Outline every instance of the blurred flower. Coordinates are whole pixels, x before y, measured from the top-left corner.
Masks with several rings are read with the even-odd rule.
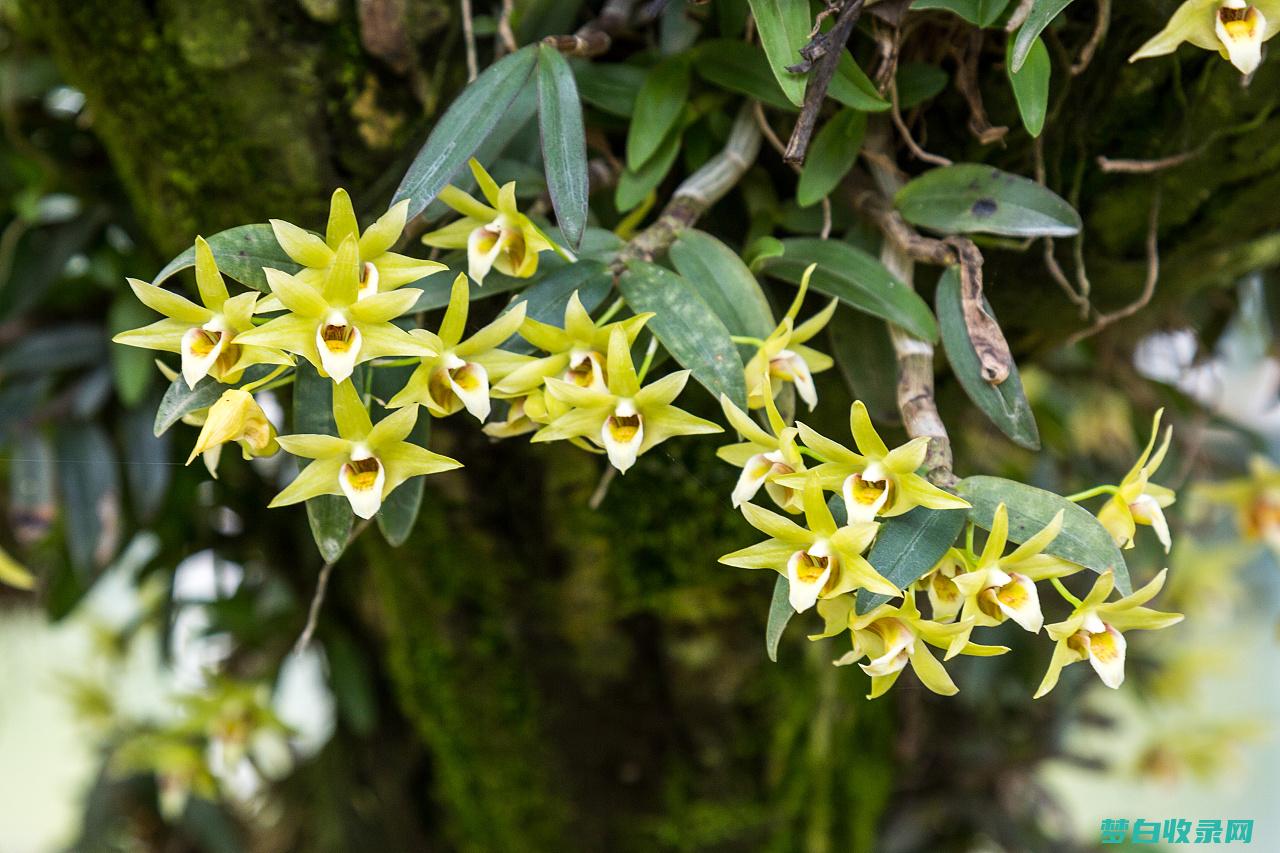
[[[432,474],[460,467],[460,463],[406,441],[416,421],[418,410],[416,406],[399,409],[374,425],[363,402],[350,381],[346,381],[333,388],[333,413],[340,437],[313,434],[280,436],[278,442],[289,453],[314,460],[270,503],[271,507],[285,506],[327,494],[346,495],[355,514],[364,519],[373,518],[388,495],[401,484],[412,477]]]
[[[273,347],[303,356],[324,375],[339,383],[348,378],[358,364],[383,356],[432,356],[437,353],[432,346],[394,325],[391,321],[412,309],[421,293],[418,289],[407,288],[359,297],[359,252],[356,238],[349,234],[340,245],[318,288],[295,276],[273,269],[265,270],[272,292],[290,312],[244,334],[242,339],[253,344]]]
[[[722,432],[722,427],[671,405],[686,385],[690,373],[686,370],[674,372],[642,388],[631,356],[627,332],[615,325],[610,336],[607,363],[607,389],[603,390],[549,377],[545,381],[548,396],[568,405],[570,409],[537,432],[531,440],[541,442],[577,438],[588,439],[605,450],[612,465],[624,474],[641,454],[674,436]]]
[[[803,457],[797,444],[797,429],[786,426],[773,400],[772,395],[766,393],[766,406],[771,432],[765,430],[723,394],[720,399],[727,420],[746,441],[724,446],[717,450],[717,457],[743,470],[731,496],[732,505],[736,508],[742,504],[751,501],[762,486],[777,506],[785,511],[793,514],[803,512],[803,503],[798,490],[777,483],[779,477],[805,470]]]
[[[833,598],[862,587],[886,595],[900,595],[896,586],[879,574],[862,555],[872,543],[879,527],[876,522],[856,522],[838,528],[818,484],[812,482],[804,489],[803,504],[808,529],[783,516],[748,503],[741,504],[741,510],[749,524],[772,538],[721,557],[719,562],[732,566],[752,569],[769,568],[788,578],[790,604],[798,613],[808,610],[821,598]]]
[[[275,429],[250,392],[239,389],[227,389],[207,411],[200,433],[187,461],[188,466],[198,455],[203,454],[205,463],[211,475],[216,477],[216,468],[223,444],[234,441],[240,444],[245,459],[274,455],[278,449]]]
[[[464,408],[483,423],[490,413],[490,383],[505,376],[517,367],[533,361],[531,357],[498,349],[499,345],[515,334],[524,321],[528,302],[522,301],[467,339],[463,340],[469,309],[469,287],[466,274],[459,274],[453,284],[450,301],[437,335],[419,328],[410,333],[438,353],[423,358],[406,384],[387,404],[392,408],[413,404],[423,405],[435,417],[446,417]]]
[[[1117,493],[1099,510],[1098,520],[1112,535],[1117,544],[1125,548],[1133,548],[1137,524],[1152,526],[1167,554],[1172,544],[1168,525],[1162,509],[1174,503],[1176,496],[1172,490],[1149,482],[1149,478],[1156,472],[1165,457],[1171,441],[1172,427],[1167,427],[1162,445],[1153,453],[1163,410],[1158,410],[1154,417],[1151,438],[1135,464],[1119,485]]]
[[[450,249],[467,248],[468,274],[480,285],[491,269],[516,278],[530,278],[537,270],[539,253],[550,249],[566,255],[566,251],[554,243],[525,215],[519,212],[515,195],[515,182],[509,182],[500,188],[478,161],[472,158],[468,164],[488,204],[483,203],[456,187],[446,185],[437,198],[463,216],[460,220],[422,236],[422,241],[429,246]]]
[[[779,389],[784,381],[793,383],[799,395],[811,411],[817,406],[817,392],[811,375],[830,369],[834,363],[830,357],[804,345],[821,331],[830,321],[839,302],[833,299],[829,305],[799,326],[794,325],[816,264],[812,264],[805,271],[796,296],[783,319],[771,334],[763,341],[745,369],[749,409],[757,409],[765,405],[766,394],[776,394],[778,390],[769,386],[768,379],[779,380]]]
[[[1199,498],[1229,507],[1235,512],[1242,537],[1250,541],[1262,541],[1280,553],[1280,470],[1264,456],[1256,455],[1250,458],[1247,477],[1216,483],[1196,486],[1195,495]]]
[[[355,239],[357,248],[355,261],[358,272],[358,298],[364,298],[395,289],[447,269],[443,263],[409,257],[389,251],[401,237],[406,221],[409,199],[396,203],[361,235],[350,197],[344,189],[338,188],[332,195],[329,217],[324,238],[282,220],[271,220],[270,224],[281,248],[296,262],[305,268],[294,275],[299,281],[320,289],[344,242],[349,238]],[[259,311],[279,310],[279,304],[269,303],[260,307]]]
[[[1056,685],[1063,667],[1087,659],[1105,685],[1114,689],[1123,684],[1125,656],[1127,644],[1122,632],[1129,630],[1157,630],[1176,624],[1183,619],[1182,614],[1160,612],[1143,606],[1158,594],[1166,579],[1167,569],[1162,571],[1148,584],[1130,595],[1110,603],[1106,602],[1114,587],[1114,574],[1110,570],[1100,575],[1086,598],[1078,603],[1068,619],[1048,626],[1047,631],[1056,644],[1048,670],[1034,697],[1039,698],[1050,692]]]
[[[860,452],[856,453],[814,431],[801,422],[797,424],[801,442],[825,462],[807,472],[779,478],[781,485],[799,487],[812,477],[827,491],[842,491],[849,521],[868,521],[878,516],[898,516],[919,505],[937,509],[961,509],[970,507],[968,502],[934,485],[916,472],[926,460],[929,438],[922,436],[890,451],[876,431],[862,401],[856,401],[851,408],[850,422],[852,435]]]
[[[181,373],[190,388],[206,375],[228,384],[236,382],[248,366],[261,363],[292,365],[292,360],[270,344],[243,339],[253,328],[252,320],[258,294],[250,292],[230,297],[209,245],[203,238],[197,237],[195,243],[195,274],[201,301],[199,305],[171,291],[134,279],[127,279],[138,300],[167,318],[145,327],[117,334],[112,342],[143,348],[178,353],[181,357]]]
[[[1174,13],[1165,28],[1134,53],[1130,61],[1172,53],[1181,44],[1188,41],[1199,47],[1218,52],[1244,74],[1251,74],[1261,62],[1262,44],[1280,32],[1280,0],[1186,0]]]

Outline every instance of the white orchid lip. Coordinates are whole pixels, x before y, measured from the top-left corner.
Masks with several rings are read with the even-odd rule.
[[[1158,501],[1152,496],[1144,493],[1133,502],[1129,504],[1130,511],[1135,521],[1152,527],[1166,554],[1171,550],[1171,536],[1167,521]]]
[[[365,262],[362,266],[360,274],[360,281],[357,293],[357,300],[361,300],[379,293],[380,274],[378,268],[371,262]]]
[[[948,620],[956,615],[962,606],[963,598],[959,589],[950,577],[939,571],[933,573],[926,590],[932,609],[932,618],[936,621]]]
[[[351,375],[357,363],[362,344],[362,336],[358,329],[347,321],[346,317],[339,312],[333,312],[316,330],[316,344],[324,371],[336,382],[341,382]]]
[[[1087,656],[1093,668],[1105,685],[1113,689],[1119,688],[1124,680],[1124,667],[1127,643],[1122,634],[1115,628],[1099,621],[1103,628],[1099,631],[1092,631],[1085,627],[1075,633],[1068,641],[1069,646],[1081,655]]]
[[[446,359],[444,368],[448,379],[450,389],[470,414],[474,416],[482,423],[487,419],[491,411],[490,388],[486,369],[480,364],[464,361],[454,354],[450,354]]]
[[[1215,32],[1232,64],[1244,74],[1251,74],[1261,62],[1261,51],[1268,24],[1266,18],[1258,8],[1241,0],[1226,0],[1215,15]]]
[[[894,618],[877,619],[868,629],[879,635],[884,643],[885,651],[878,657],[860,666],[869,676],[887,676],[904,669],[914,648],[915,636],[910,627],[900,619]]]
[[[794,493],[793,489],[769,482],[770,476],[794,473],[794,468],[786,463],[782,451],[762,452],[750,458],[744,466],[731,496],[732,504],[735,508],[753,499],[763,485],[771,497],[780,507],[788,502]]]
[[[831,551],[828,543],[824,540],[819,540],[806,550],[799,550],[793,553],[787,562],[787,577],[789,584],[789,603],[796,612],[804,612],[814,606],[831,578],[837,566],[837,558]]]
[[[603,358],[600,353],[593,350],[573,350],[570,354],[569,364],[562,376],[563,381],[569,382],[586,389],[597,391],[607,391],[607,383],[604,370]]]
[[[189,329],[182,337],[181,346],[181,372],[189,387],[193,388],[199,380],[208,374],[223,352],[227,340],[226,327],[221,317],[216,316],[202,326]]]
[[[769,362],[770,377],[785,381],[792,382],[801,398],[811,411],[815,409],[818,401],[816,389],[810,369],[803,357],[793,351],[783,349]]]
[[[891,498],[892,482],[879,464],[872,463],[864,472],[851,474],[843,483],[842,492],[850,523],[872,521],[885,507]]]
[[[601,440],[611,463],[623,475],[634,464],[644,437],[644,429],[643,418],[630,399],[621,399],[617,403],[613,414],[607,417],[601,429]]]
[[[349,461],[342,466],[339,475],[339,484],[343,492],[348,499],[354,513],[362,519],[370,519],[377,513],[381,505],[386,478],[385,468],[380,461],[365,445],[357,444],[351,450]]]
[[[984,611],[990,613],[987,607],[994,607],[997,611],[1031,633],[1038,633],[1043,625],[1043,617],[1035,584],[1025,575],[1015,573],[1008,576],[1008,582],[984,590],[981,603]]]

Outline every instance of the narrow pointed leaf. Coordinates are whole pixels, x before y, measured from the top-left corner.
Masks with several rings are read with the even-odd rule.
[[[153,428],[154,434],[159,437],[186,415],[212,405],[230,386],[219,383],[210,377],[206,377],[198,381],[194,389],[189,387],[182,376],[178,376],[170,382],[157,408]],[[246,369],[239,384],[244,385],[260,379],[276,367],[272,365],[253,365]]]
[[[1035,38],[1026,61],[1018,71],[1013,71],[1012,54],[1014,42],[1011,38],[1008,45],[1008,58],[1006,65],[1020,115],[1024,126],[1034,138],[1040,135],[1046,118],[1050,91],[1051,63],[1047,49],[1041,39]]]
[[[785,95],[771,71],[768,60],[760,48],[738,40],[724,39],[712,39],[697,46],[694,69],[708,82],[732,92],[753,98],[770,107],[795,112],[798,108]]]
[[[681,366],[690,370],[694,376],[717,400],[722,393],[741,408],[746,408],[746,394],[743,363],[725,325],[692,286],[678,274],[649,263],[631,262],[619,281],[619,287],[629,306],[636,312],[654,312],[647,326]]]
[[[628,169],[635,172],[657,154],[667,136],[680,120],[688,98],[690,79],[690,70],[688,58],[680,56],[662,62],[647,73],[637,96],[627,138],[626,159]]]
[[[548,187],[557,219],[564,233],[575,250],[581,242],[588,214],[588,170],[582,109],[572,71],[562,54],[552,47],[541,45],[539,49],[538,69],[539,119],[543,158]]]
[[[881,96],[875,85],[856,62],[851,54],[846,49],[842,56],[828,90],[829,96],[847,107],[867,112],[878,112],[890,109],[891,104]]]
[[[818,132],[802,168],[796,192],[796,201],[803,208],[817,203],[832,192],[853,166],[861,148],[867,125],[866,113],[846,108],[835,115]]]
[[[403,544],[411,535],[422,504],[426,477],[412,477],[392,491],[384,501],[376,517],[377,524],[383,536],[390,545],[397,547]],[[413,365],[381,369],[375,371],[373,378],[373,395],[379,399],[386,400],[403,387],[414,370]],[[425,409],[419,409],[419,415],[407,440],[422,447],[428,446],[432,419],[427,416]],[[375,405],[375,411],[381,410]],[[389,412],[383,410],[384,416]]]
[[[768,336],[775,325],[767,297],[753,274],[733,250],[711,235],[691,228],[683,232],[670,249],[670,258],[679,273],[703,298],[725,325],[730,334],[763,338]]]
[[[526,304],[526,317],[559,327],[563,324],[566,308],[575,290],[586,311],[592,312],[605,300],[612,288],[612,279],[607,267],[598,261],[580,260],[555,271],[529,287],[513,298],[505,312],[522,303]],[[532,353],[537,349],[517,335],[504,344],[503,348],[513,352]]]
[[[1036,40],[1049,25],[1073,0],[1035,0],[1031,10],[1025,21],[1016,34],[1013,45],[1011,69],[1014,73],[1020,71],[1031,52]]]
[[[917,294],[897,279],[873,256],[849,244],[836,240],[823,240],[811,238],[795,238],[782,241],[785,254],[764,261],[761,267],[766,273],[797,285],[809,264],[818,263],[810,283],[812,290],[837,298],[853,308],[896,324],[920,338],[932,341],[937,341],[937,326],[929,307]]]
[[[952,166],[933,169],[909,182],[895,196],[895,204],[905,219],[915,225],[944,233],[985,233],[1017,237],[1070,236],[1080,232],[1081,218],[1066,201],[1039,183],[981,164],[958,164]]]
[[[536,45],[529,45],[501,59],[488,68],[458,96],[437,123],[405,175],[392,202],[410,198],[409,219],[421,213],[466,162],[498,123],[532,74],[538,55]]]
[[[1046,549],[1047,553],[1078,564],[1099,573],[1114,570],[1117,589],[1127,596],[1132,590],[1125,559],[1108,532],[1086,509],[1056,494],[1025,484],[992,476],[972,476],[958,483],[957,492],[973,505],[967,513],[973,522],[984,529],[990,529],[997,506],[1004,502],[1008,512],[1010,541],[1021,543],[1037,533],[1050,523],[1060,510],[1065,514],[1062,530]]]
[[[270,291],[263,269],[267,267],[281,270],[288,273],[295,273],[302,268],[289,257],[279,245],[269,224],[262,223],[237,226],[206,237],[219,269],[226,276],[262,292]],[[158,286],[178,272],[195,266],[194,245],[180,254],[164,266],[151,283]]]
[[[793,105],[800,106],[803,102],[807,75],[794,73],[786,69],[802,61],[800,50],[808,41],[812,23],[808,0],[750,0],[749,4],[772,71],[785,96]]]
[[[983,378],[981,362],[973,346],[963,315],[960,277],[956,268],[949,268],[942,274],[935,296],[935,300],[942,341],[952,370],[968,396],[1000,430],[1018,445],[1033,450],[1039,449],[1040,443],[1037,425],[1029,403],[1026,398],[1016,365],[1011,365],[1010,374],[1004,382],[994,386]],[[984,299],[984,309],[994,316]]]
[[[626,212],[637,206],[653,190],[664,180],[674,164],[679,151],[682,135],[680,126],[678,126],[671,129],[656,153],[643,164],[637,172],[629,168],[620,175],[615,192],[615,204],[619,212]]]
[[[628,119],[634,112],[637,94],[645,78],[645,69],[630,64],[593,62],[582,60],[570,60],[575,77],[578,91],[583,102],[606,113]]]
[[[954,13],[970,23],[983,28],[992,26],[1008,6],[1011,0],[915,0],[911,7],[912,11],[937,10],[946,10]]]
[[[338,434],[332,412],[332,380],[320,376],[312,365],[300,358],[293,390],[293,432],[300,434]],[[322,557],[326,562],[336,561],[346,548],[354,525],[354,516],[347,498],[339,495],[323,495],[306,501],[306,509],[313,538]],[[361,388],[361,371],[352,377]]]
[[[777,662],[778,648],[782,636],[794,613],[789,598],[789,581],[784,575],[778,575],[773,592],[767,621],[765,637],[766,651],[771,661]]]
[[[916,581],[936,565],[949,548],[953,546],[964,527],[967,517],[966,510],[937,510],[924,507],[917,507],[905,514],[885,519],[882,523],[867,559],[878,572],[901,590]],[[889,596],[878,594],[863,589],[858,592],[856,610],[860,615],[889,600]]]

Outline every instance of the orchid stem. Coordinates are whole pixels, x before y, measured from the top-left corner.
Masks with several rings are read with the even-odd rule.
[[[797,445],[797,448],[801,454],[810,457],[823,463],[830,461],[811,449],[806,447]]]
[[[658,341],[656,337],[651,337],[644,359],[638,373],[638,382],[642,385],[654,358],[657,349]]]
[[[414,356],[388,360],[381,360],[373,362],[372,366],[376,368],[407,366],[421,364],[421,358]]]
[[[966,551],[971,556],[975,556],[974,546],[975,526],[972,522],[968,522],[966,530]]]
[[[602,325],[610,321],[621,309],[625,305],[625,300],[619,296],[597,320],[597,325]]]
[[[1101,485],[1090,489],[1076,493],[1072,495],[1066,496],[1066,500],[1074,502],[1080,502],[1102,494],[1116,495],[1119,491],[1118,487],[1111,485]]]
[[[1070,593],[1059,579],[1055,577],[1050,579],[1052,583],[1062,597],[1077,608],[1082,606],[1082,601],[1078,598]]]
[[[295,374],[290,374],[277,380],[258,389],[263,392],[293,384],[296,376]]]
[[[730,337],[733,343],[738,344],[750,345],[759,347],[764,345],[764,341],[759,338],[747,336],[739,336],[735,335]]]
[[[241,386],[240,390],[247,392],[252,392],[267,384],[272,380],[288,369],[288,365],[281,365],[263,377],[253,382]]]

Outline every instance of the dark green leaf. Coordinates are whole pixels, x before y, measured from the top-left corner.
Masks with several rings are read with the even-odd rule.
[[[771,661],[777,662],[778,647],[784,631],[795,612],[789,601],[789,583],[786,577],[782,575],[778,575],[773,592],[768,617],[765,640],[767,653]]]
[[[64,512],[67,542],[72,563],[82,580],[109,563],[120,541],[121,527],[121,501],[116,452],[104,431],[94,424],[73,423],[59,428],[55,435],[62,508]]]
[[[891,104],[881,96],[874,84],[856,62],[847,49],[842,56],[835,75],[830,83],[828,92],[831,97],[847,107],[868,112],[877,112],[890,109]]]
[[[656,156],[667,138],[680,121],[688,99],[690,72],[688,58],[681,56],[664,61],[650,69],[637,95],[634,111],[629,127],[626,149],[626,163],[630,171],[637,172],[652,158]]]
[[[198,381],[194,389],[190,388],[180,374],[171,381],[163,396],[157,409],[153,429],[154,435],[160,436],[189,413],[211,406],[229,386],[217,382],[210,377],[206,377]],[[276,367],[268,365],[253,365],[246,369],[241,380],[241,385],[250,383],[260,379]]]
[[[812,289],[840,300],[856,309],[895,323],[918,337],[932,341],[937,341],[937,326],[930,309],[917,294],[897,279],[871,255],[844,242],[809,238],[794,238],[782,241],[785,248],[783,256],[766,259],[762,267],[766,273],[794,284],[800,283],[805,269],[812,263],[819,264],[809,283]]]
[[[332,412],[332,380],[321,376],[309,362],[299,358],[293,392],[293,430],[299,434],[338,434]],[[354,524],[354,515],[346,498],[340,495],[323,495],[306,501],[307,514],[314,540],[323,559],[331,563],[339,558],[347,546]],[[353,380],[361,387],[356,374]]]
[[[681,366],[690,370],[693,376],[717,399],[723,394],[741,408],[746,408],[746,395],[743,363],[726,327],[695,289],[683,278],[664,268],[644,262],[631,262],[619,281],[619,287],[629,306],[636,312],[653,312],[655,316],[649,321],[647,327]]]
[[[1023,124],[1033,137],[1038,137],[1042,131],[1046,117],[1050,90],[1051,62],[1047,49],[1040,38],[1034,39],[1026,61],[1018,72],[1013,70],[1012,55],[1014,43],[1012,37],[1008,43],[1008,56],[1006,65],[1015,97]]]
[[[937,510],[924,507],[917,507],[905,514],[885,519],[882,523],[867,559],[878,572],[900,589],[904,589],[934,567],[947,551],[953,546],[964,527],[968,515],[965,510]],[[878,594],[863,589],[858,591],[856,613],[863,614],[889,600],[889,596]]]
[[[698,46],[694,66],[700,76],[709,82],[730,91],[756,99],[769,106],[794,112],[798,108],[789,101],[770,71],[768,60],[759,48],[737,40],[717,39],[705,42]]]
[[[849,109],[844,109],[831,118],[818,132],[809,151],[799,178],[796,197],[797,203],[803,207],[816,204],[833,191],[853,166],[856,161],[865,135],[867,122],[865,112]]]
[[[606,113],[629,119],[634,112],[637,93],[645,78],[645,69],[634,65],[619,63],[599,63],[582,60],[575,60],[571,62],[581,100]]]
[[[1068,203],[1040,183],[981,164],[958,164],[930,170],[907,184],[896,195],[895,204],[905,219],[915,225],[945,233],[988,233],[1014,237],[1071,236],[1081,229],[1080,217]]]
[[[263,292],[270,291],[262,268],[269,267],[296,274],[301,268],[280,247],[269,224],[258,223],[237,226],[206,237],[219,269],[225,275],[243,284]],[[152,283],[158,286],[178,272],[195,266],[194,246],[180,254],[163,267]]]
[[[506,311],[521,303],[527,303],[526,317],[558,327],[563,326],[565,310],[574,292],[578,293],[579,299],[589,313],[602,303],[612,288],[611,274],[603,263],[590,260],[580,260],[548,275],[513,298]],[[516,335],[502,347],[515,352],[532,353],[536,348]]]
[[[911,6],[912,10],[947,10],[955,13],[970,23],[980,27],[991,27],[1006,9],[1011,0],[916,0]]]
[[[897,361],[886,323],[882,319],[842,305],[836,312],[828,328],[830,352],[854,399],[862,400],[867,406],[874,422],[895,423],[900,417],[897,406]]]
[[[918,62],[910,62],[899,65],[895,81],[900,109],[905,111],[919,105],[941,93],[945,88],[949,78],[944,70],[935,65]]]
[[[1035,0],[1031,10],[1025,21],[1017,32],[1013,45],[1011,71],[1019,72],[1030,53],[1036,40],[1049,24],[1070,4],[1073,0]]]
[[[991,476],[967,477],[959,483],[956,491],[973,505],[968,514],[973,522],[984,529],[990,529],[997,506],[1004,502],[1008,512],[1010,541],[1020,543],[1033,536],[1049,524],[1060,510],[1064,512],[1064,524],[1061,532],[1045,550],[1049,554],[1071,561],[1099,573],[1114,570],[1117,589],[1126,595],[1133,591],[1124,557],[1105,528],[1085,509],[1056,494],[1018,482]]]
[[[798,107],[803,103],[807,75],[790,72],[787,68],[801,62],[800,50],[808,41],[812,23],[808,0],[750,0],[749,4],[771,69],[784,94],[791,103]]]
[[[126,467],[126,478],[133,507],[142,520],[150,520],[162,509],[173,471],[171,464],[171,435],[157,435],[153,431],[153,413],[157,408],[159,395],[155,394],[146,405],[139,405],[125,412],[121,426]]]
[[[400,546],[410,537],[422,503],[425,483],[425,477],[413,477],[400,485],[386,497],[376,517],[378,526],[387,542],[393,546]],[[375,374],[375,395],[384,401],[404,386],[413,370],[413,365],[400,368],[379,368]],[[419,408],[418,418],[407,440],[422,447],[428,446],[430,436],[431,420],[425,408]]]
[[[636,172],[626,168],[619,178],[615,193],[615,204],[620,212],[626,212],[642,202],[648,194],[658,186],[670,171],[679,152],[681,137],[681,126],[672,128],[656,153]]]
[[[573,75],[566,60],[557,49],[542,44],[539,49],[538,71],[539,117],[543,158],[551,200],[562,231],[575,249],[580,245],[588,213],[588,172],[582,111]]]
[[[458,96],[434,127],[430,136],[412,163],[395,194],[395,202],[408,197],[411,201],[408,214],[411,218],[422,212],[472,155],[498,123],[531,75],[538,55],[536,45],[529,45],[501,59],[488,68]]]
[[[116,392],[121,401],[126,407],[136,405],[146,393],[151,384],[155,372],[154,361],[154,352],[137,347],[118,345],[109,348],[109,352]],[[113,303],[108,313],[107,324],[107,334],[112,335],[127,330],[141,327],[155,321],[155,314],[130,294],[120,294]]]
[[[703,298],[721,320],[732,335],[765,338],[771,333],[775,325],[767,298],[755,277],[733,250],[717,239],[704,232],[691,229],[683,232],[670,249],[670,258],[679,273]]]
[[[54,371],[83,368],[103,363],[106,356],[106,337],[102,326],[86,323],[69,323],[29,332],[19,337],[0,354],[0,377],[9,382],[10,377],[46,373]]]
[[[1004,382],[994,386],[983,378],[980,360],[974,349],[963,315],[960,277],[957,268],[949,268],[942,274],[935,296],[935,302],[942,342],[953,371],[969,398],[1016,444],[1036,451],[1040,446],[1038,430],[1034,415],[1026,398],[1016,365],[1011,366],[1010,374]],[[984,309],[993,317],[990,307],[984,300]]]

